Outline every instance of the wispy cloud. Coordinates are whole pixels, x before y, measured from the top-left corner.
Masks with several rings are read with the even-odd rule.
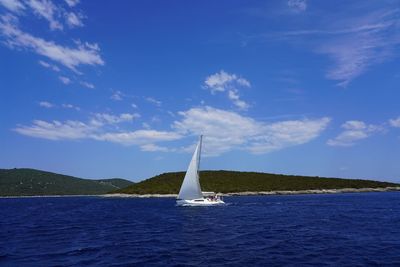
[[[83,81],[81,81],[80,84],[85,87],[90,89],[94,89],[96,87],[91,83]]]
[[[146,97],[145,100],[150,103],[158,107],[160,107],[162,104],[162,102],[152,97]]]
[[[218,92],[227,92],[227,97],[231,100],[234,105],[240,109],[247,109],[250,105],[244,101],[240,99],[239,92],[239,88],[243,88],[245,87],[250,88],[251,86],[250,82],[244,78],[240,77],[235,74],[230,74],[222,70],[221,71],[211,75],[206,78],[204,82],[204,88],[209,89],[213,95]]]
[[[63,122],[57,121],[48,122],[41,120],[34,120],[33,125],[29,126],[19,126],[13,130],[23,135],[40,138],[52,140],[67,140],[89,138],[94,134],[98,128],[97,126],[88,124],[78,121],[71,121],[71,120]]]
[[[58,106],[58,105],[51,103],[47,101],[41,101],[40,103],[39,101],[39,106],[46,108],[57,108]],[[73,109],[77,111],[81,110],[80,109],[79,107],[71,104],[63,104],[60,106],[59,107],[66,109]]]
[[[63,27],[62,23],[57,20],[57,16],[58,17],[61,10],[59,10],[57,6],[51,1],[47,0],[30,0],[25,3],[33,10],[33,11],[36,16],[46,19],[49,23],[50,29],[52,30],[56,30],[57,29],[62,31]]]
[[[290,9],[296,12],[302,12],[306,10],[307,8],[307,1],[305,0],[288,0],[287,4]]]
[[[249,108],[249,104],[244,101],[240,99],[237,89],[232,89],[228,91],[228,97],[234,104],[235,105],[240,109],[245,110]]]
[[[4,7],[13,12],[18,13],[19,13],[26,9],[25,8],[24,4],[21,1],[17,0],[0,0],[0,5],[4,6]]]
[[[79,0],[65,0],[65,1],[69,7],[73,7],[79,3],[81,1]]]
[[[346,121],[341,127],[345,130],[334,138],[327,141],[328,146],[342,146],[346,147],[355,145],[357,141],[368,138],[368,137],[377,132],[383,131],[383,126],[373,125],[372,124],[368,125],[365,122],[353,120],[354,121]]]
[[[400,29],[399,10],[381,10],[349,20],[347,28],[334,31],[328,34],[334,35],[333,38],[328,38],[328,41],[320,45],[316,52],[326,54],[334,61],[334,66],[327,72],[327,78],[338,81],[339,86],[346,86],[354,79],[367,71],[371,66],[385,61],[395,56],[392,51],[394,47],[400,43],[400,39],[398,33]]]
[[[142,151],[151,152],[169,152],[174,151],[169,148],[161,146],[160,146],[153,144],[150,143],[150,144],[141,145],[140,147]]]
[[[118,91],[114,91],[114,92],[111,96],[110,98],[115,101],[121,101],[123,98],[123,93],[121,91],[117,90]]]
[[[134,114],[128,113],[123,113],[119,115],[114,115],[106,113],[95,113],[94,116],[95,118],[91,121],[94,123],[98,125],[109,124],[117,124],[123,122],[128,122],[140,117],[141,116],[137,113],[132,113]]]
[[[70,84],[71,83],[71,79],[67,77],[63,76],[59,76],[59,80],[66,85]]]
[[[398,128],[400,128],[400,115],[398,118],[394,119],[390,119],[389,122],[390,126]]]
[[[327,72],[327,78],[339,81],[338,85],[345,87],[354,79],[367,71],[371,66],[385,61],[393,57],[392,49],[400,43],[400,40],[395,32],[399,30],[398,22],[400,22],[397,18],[399,12],[379,12],[367,17],[367,24],[352,27],[347,30],[342,30],[342,34],[323,44],[317,50],[317,52],[328,55],[334,62],[334,66]],[[360,20],[365,21],[365,18],[360,18]],[[332,33],[336,35],[340,33]]]
[[[78,73],[77,67],[81,65],[89,65],[93,66],[100,65],[104,65],[104,62],[100,55],[100,50],[97,44],[83,43],[79,41],[76,44],[74,48],[57,44],[52,41],[48,41],[25,32],[20,29],[18,25],[18,18],[9,14],[0,16],[0,33],[4,39],[6,45],[11,48],[19,48],[26,49],[59,63],[72,70]]]
[[[62,104],[62,108],[69,109],[73,109],[77,111],[80,111],[80,107],[70,104]]]
[[[84,26],[82,20],[85,16],[83,14],[74,12],[72,11],[68,11],[59,4],[60,1],[42,0],[0,0],[0,4],[6,8],[10,11],[17,15],[27,15],[29,11],[34,15],[39,18],[46,20],[49,24],[50,30],[64,30],[64,20],[67,25],[71,28]],[[66,2],[71,9],[80,2],[71,0]]]
[[[39,106],[46,108],[53,108],[55,105],[49,102],[45,101],[41,101],[40,103],[39,101]]]
[[[396,57],[395,49],[400,43],[400,9],[387,7],[382,9],[371,8],[364,12],[357,11],[352,8],[342,12],[325,12],[321,11],[319,19],[312,18],[315,22],[316,28],[302,29],[284,31],[277,33],[267,34],[263,37],[280,41],[284,40],[298,44],[308,44],[315,53],[328,56],[332,62],[326,73],[326,78],[336,81],[338,86],[345,87],[352,81],[369,70],[373,66]]]
[[[41,60],[40,59],[38,63],[42,66],[46,68],[50,69],[56,72],[60,72],[60,70],[56,65],[52,64],[49,63]]]
[[[78,13],[70,12],[65,14],[67,23],[69,27],[73,28],[77,27],[81,27],[84,26],[82,20],[84,17],[84,16]]]
[[[107,141],[121,144],[126,145],[141,145],[147,151],[151,151],[149,149],[149,145],[158,142],[172,141],[177,140],[183,138],[180,134],[170,131],[162,131],[150,130],[140,130],[124,132],[116,133],[107,133],[100,135],[96,135],[95,139],[103,141]]]
[[[56,120],[49,122],[41,120],[34,120],[31,126],[18,125],[14,130],[19,133],[28,136],[45,139],[54,140],[64,140],[91,139],[114,142],[124,144],[146,144],[145,140],[149,140],[153,143],[164,139],[168,140],[164,132],[148,131],[116,132],[106,132],[111,130],[107,126],[111,126],[125,122],[129,122],[139,117],[139,114],[134,114],[124,113],[119,115],[115,115],[104,113],[97,113],[87,122],[68,120],[63,122]],[[69,108],[73,105],[63,105],[63,107]]]
[[[101,116],[102,123],[95,119],[87,123],[69,120],[64,122],[56,121],[48,122],[40,120],[35,120],[31,126],[18,125],[14,130],[22,135],[51,140],[70,140],[91,139],[116,143],[124,145],[139,145],[143,151],[166,151],[166,149],[156,145],[154,143],[177,140],[181,138],[181,135],[175,132],[149,130],[151,129],[142,130],[119,132],[107,131],[104,127],[104,122],[112,124],[119,123],[131,118],[122,116],[116,117],[106,117],[102,115]]]

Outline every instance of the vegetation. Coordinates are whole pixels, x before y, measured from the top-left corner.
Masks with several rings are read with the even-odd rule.
[[[31,169],[0,169],[0,196],[19,196],[42,195],[92,195],[103,194],[111,192],[116,193],[139,194],[177,194],[182,183],[185,172],[181,172],[165,173],[143,181],[138,183],[134,183],[127,180],[117,178],[96,180],[84,179],[54,173]],[[358,188],[374,188],[394,186],[400,186],[399,184],[366,180],[362,180],[331,178],[296,176],[250,172],[220,171],[202,171],[200,174],[200,181],[203,191],[211,191],[224,193],[235,192],[256,191],[300,190],[323,189]]]
[[[48,172],[32,169],[0,169],[0,196],[18,196],[41,195],[91,195],[102,194],[134,184],[127,180],[117,178],[97,180],[84,179]]]
[[[200,174],[200,182],[203,191],[211,191],[224,193],[235,192],[256,191],[299,190],[324,189],[357,188],[374,188],[395,186],[399,186],[399,184],[366,180],[313,177],[311,177],[249,172],[221,171],[202,171]],[[165,173],[132,185],[125,188],[114,191],[114,193],[141,194],[177,194],[180,188],[185,172],[174,172],[172,173]]]

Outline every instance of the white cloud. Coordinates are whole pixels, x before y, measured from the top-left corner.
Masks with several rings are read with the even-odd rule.
[[[319,136],[331,120],[328,118],[323,118],[312,120],[307,119],[301,120],[274,122],[269,124],[255,120],[249,117],[242,116],[234,112],[217,109],[210,107],[194,108],[187,111],[178,113],[184,118],[182,120],[174,122],[173,127],[180,133],[187,135],[205,135],[205,145],[204,150],[207,155],[218,155],[236,148],[250,151],[252,153],[265,153],[291,146],[303,144]]]
[[[237,85],[245,87],[251,87],[250,82],[243,78],[238,77],[236,74],[230,74],[222,70],[218,73],[216,73],[211,75],[207,77],[206,78],[204,82],[205,84],[205,88],[210,89],[211,93],[219,92],[223,92],[231,88],[235,88]]]
[[[26,2],[37,16],[42,17],[48,21],[50,26],[50,29],[55,30],[55,29],[62,30],[63,28],[62,24],[55,18],[59,15],[60,11],[61,12],[58,8],[52,1],[46,0],[30,0]]]
[[[304,144],[318,137],[326,128],[330,121],[330,118],[324,117],[323,118],[311,120],[308,119],[276,122],[265,126],[261,135],[254,138],[254,141],[251,145],[249,150],[254,153],[264,153],[282,149],[287,147]]]
[[[331,146],[353,146],[357,141],[368,138],[370,136],[374,133],[384,130],[381,126],[373,125],[368,125],[362,121],[357,121],[346,121],[341,127],[345,130],[334,138],[327,141],[327,144]]]
[[[80,13],[76,13],[71,11],[68,12],[63,8],[58,5],[60,1],[42,0],[26,0],[22,1],[18,0],[0,0],[0,4],[15,14],[22,15],[27,15],[26,11],[28,7],[28,9],[35,15],[48,21],[51,30],[63,30],[63,25],[61,21],[64,17],[67,25],[71,28],[84,26],[82,20],[85,16]],[[74,6],[80,1],[68,0],[67,3],[70,8]]]
[[[31,126],[19,126],[14,130],[19,133],[28,136],[46,139],[53,140],[78,139],[86,138],[90,137],[96,129],[96,126],[86,124],[79,121],[72,121],[60,122],[58,121],[48,122],[40,120],[35,120]]]
[[[71,83],[71,79],[67,77],[63,76],[59,76],[59,80],[63,83],[67,85]]]
[[[238,94],[238,90],[234,89],[232,89],[228,91],[228,97],[233,103],[235,105],[240,109],[241,109],[245,110],[249,108],[249,104],[241,100]]]
[[[288,2],[287,3],[289,8],[296,12],[302,12],[306,10],[307,8],[307,4],[306,0],[288,0]]]
[[[52,64],[49,63],[41,60],[39,60],[39,64],[44,67],[52,70],[56,72],[59,72],[60,70],[56,65]]]
[[[67,23],[70,28],[80,27],[84,26],[82,19],[84,18],[81,14],[77,14],[73,12],[70,12],[65,14]]]
[[[94,89],[95,87],[93,84],[88,82],[83,81],[79,83],[81,84],[81,85],[90,89]]]
[[[39,101],[39,106],[46,108],[53,108],[58,106],[54,104],[46,101],[41,101],[40,103]],[[80,108],[71,104],[62,104],[61,107],[67,109],[74,109],[78,111],[80,110]]]
[[[123,97],[123,93],[120,91],[115,91],[111,96],[110,98],[115,101],[120,101],[124,98],[121,97]]]
[[[115,115],[104,113],[97,113],[95,114],[94,115],[95,119],[97,122],[97,124],[104,124],[102,123],[109,124],[117,124],[117,123],[133,121],[135,119],[140,117],[141,116],[137,113],[132,114],[130,113],[123,113],[119,115]]]
[[[79,3],[81,1],[79,0],[65,0],[65,1],[69,7],[73,7]]]
[[[193,108],[179,113],[182,118],[173,122],[171,126],[172,130],[161,131],[150,129],[149,125],[144,122],[142,126],[146,129],[128,130],[122,130],[119,123],[132,121],[140,115],[125,113],[118,115],[103,113],[95,113],[88,123],[69,120],[64,122],[56,121],[48,122],[41,120],[35,120],[31,126],[18,125],[15,131],[21,134],[34,137],[53,140],[86,139],[91,139],[127,145],[138,145],[142,151],[162,151],[166,152],[177,151],[192,151],[192,147],[176,149],[158,145],[161,142],[169,142],[192,136],[205,135],[204,150],[206,155],[218,155],[236,149],[245,150],[255,154],[266,153],[288,147],[306,143],[318,137],[330,122],[330,118],[309,119],[285,121],[280,121],[273,123],[267,123],[255,120],[249,117],[242,116],[234,112],[207,107]],[[65,104],[61,107],[71,108]]]
[[[32,126],[26,126],[20,125],[14,130],[19,133],[28,136],[52,140],[77,139],[115,140],[116,143],[121,133],[106,133],[104,132],[110,128],[105,126],[115,125],[124,122],[128,122],[140,117],[140,115],[136,113],[132,114],[127,113],[123,113],[119,115],[113,115],[105,113],[96,113],[90,121],[86,123],[79,121],[69,120],[62,122],[55,120],[51,122],[47,122],[42,120],[34,120]],[[72,108],[78,110],[80,108],[69,104],[63,104],[62,108]],[[143,137],[143,135],[133,134],[135,137]],[[156,136],[152,140],[157,141]],[[154,131],[154,135],[156,135],[156,131]],[[128,133],[132,135],[131,131]]]
[[[131,106],[132,108],[137,109],[138,107],[136,104],[132,103]]]
[[[214,93],[218,91],[222,92],[226,90],[226,86],[231,82],[237,80],[237,78],[235,74],[229,74],[222,70],[218,73],[216,73],[206,77],[205,83],[206,87],[210,89],[212,93]]]
[[[160,146],[153,144],[150,143],[150,144],[141,145],[140,147],[142,151],[153,152],[170,152],[171,150],[169,148]]]
[[[244,101],[240,99],[239,92],[238,88],[242,87],[246,87],[250,88],[251,86],[250,82],[243,78],[239,77],[235,74],[230,74],[222,70],[218,73],[213,74],[205,78],[204,84],[204,88],[209,89],[213,95],[217,92],[227,92],[227,97],[231,100],[234,105],[240,109],[248,109],[249,104]]]
[[[70,69],[76,72],[78,72],[76,68],[81,65],[89,65],[93,66],[98,65],[104,65],[104,62],[99,54],[100,50],[97,44],[84,43],[80,42],[76,42],[77,47],[73,48],[57,44],[51,41],[47,41],[43,39],[22,31],[18,28],[18,19],[14,16],[8,14],[0,16],[0,34],[4,37],[6,45],[11,48],[21,48],[29,50],[61,64]]]
[[[62,104],[62,107],[68,109],[75,109],[76,111],[80,111],[80,107],[72,105],[73,104]]]
[[[391,119],[389,120],[389,124],[393,127],[400,128],[400,115],[399,117],[395,119]]]
[[[154,98],[150,97],[146,97],[145,100],[148,101],[148,102],[153,104],[159,107],[162,105],[162,102]]]
[[[150,130],[122,131],[114,132],[105,127],[106,124],[115,124],[125,121],[129,121],[139,116],[135,114],[122,114],[118,116],[114,116],[107,114],[96,114],[96,118],[89,121],[89,123],[78,121],[69,120],[64,122],[56,121],[48,122],[41,120],[34,120],[31,126],[18,125],[14,130],[22,135],[51,140],[70,140],[91,139],[116,143],[124,145],[139,145],[143,151],[167,151],[167,149],[157,145],[154,143],[161,142],[172,141],[182,138],[181,134],[174,132]]]
[[[113,133],[107,133],[100,135],[96,136],[96,140],[108,141],[118,143],[125,145],[141,145],[152,144],[155,142],[170,141],[179,140],[182,136],[175,132],[166,131],[146,130],[138,130],[136,131],[125,132]]]
[[[251,85],[249,81],[243,78],[239,78],[236,80],[238,84],[244,87],[251,87]]]
[[[46,108],[53,108],[54,106],[55,105],[51,103],[46,101],[41,101],[40,103],[39,101],[39,106]]]
[[[0,5],[4,6],[4,7],[13,12],[18,13],[19,13],[26,9],[25,8],[24,4],[21,1],[17,0],[0,0]]]

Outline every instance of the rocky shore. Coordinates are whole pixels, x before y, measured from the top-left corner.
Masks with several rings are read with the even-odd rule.
[[[305,190],[291,191],[270,191],[250,192],[246,192],[226,193],[220,195],[224,196],[240,196],[273,195],[284,195],[307,194],[325,194],[348,193],[373,192],[400,191],[400,187],[385,187],[381,188],[353,188],[331,189]],[[177,197],[177,194],[106,194],[100,196],[107,197],[128,197],[139,198],[160,197]]]
[[[348,193],[373,192],[379,192],[400,191],[400,187],[383,187],[381,188],[353,188],[331,189],[308,190],[286,191],[266,191],[252,192],[248,191],[244,192],[226,193],[220,193],[220,195],[225,196],[246,196],[269,195],[286,195],[309,194],[325,194]],[[43,195],[21,196],[0,196],[0,198],[31,198],[33,197],[37,198],[46,197],[89,197],[128,198],[176,198],[178,194],[123,194],[117,193],[115,194],[89,195]]]

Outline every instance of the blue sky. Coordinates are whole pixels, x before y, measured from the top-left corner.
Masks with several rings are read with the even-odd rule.
[[[400,182],[400,87],[400,64],[398,58],[400,46],[400,1],[326,1],[298,0],[254,1],[97,1],[0,0],[0,168],[29,167],[89,178],[122,177],[137,181],[164,172],[185,170],[199,134],[205,134],[202,169],[222,169],[336,177],[367,178]]]

